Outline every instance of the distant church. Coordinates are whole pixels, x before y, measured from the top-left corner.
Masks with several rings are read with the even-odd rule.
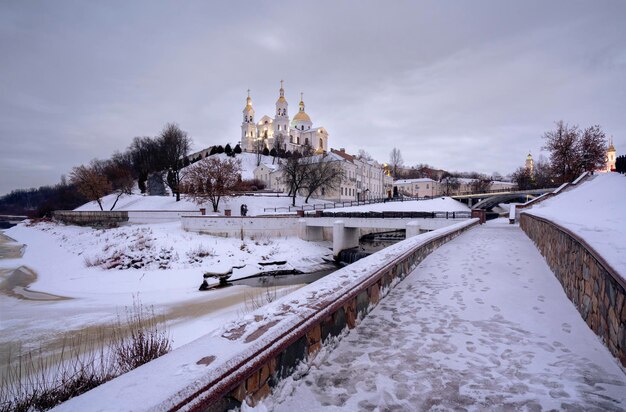
[[[255,112],[253,108],[249,90],[245,108],[243,110],[243,121],[241,127],[241,147],[244,151],[253,152],[265,149],[280,148],[285,151],[302,152],[304,148],[308,146],[316,153],[323,153],[328,151],[328,132],[322,127],[312,128],[313,124],[309,116],[306,112],[302,94],[299,104],[299,110],[290,122],[289,118],[288,103],[284,96],[283,82],[281,79],[281,85],[276,103],[276,112],[274,118],[266,115],[255,123]]]
[[[610,142],[610,144],[607,151],[606,162],[606,167],[604,171],[608,172],[615,171],[616,167],[616,150],[613,144],[613,140],[611,137]]]
[[[534,175],[534,161],[530,152],[529,153],[527,156],[525,163],[525,168],[529,173],[530,177]]]

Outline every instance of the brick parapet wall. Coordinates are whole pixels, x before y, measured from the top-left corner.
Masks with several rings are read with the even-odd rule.
[[[601,255],[576,234],[546,219],[522,212],[520,219],[520,226],[529,237],[535,243],[558,280],[562,285],[567,296],[574,304],[588,325],[603,341],[612,354],[626,367],[626,284],[618,272],[607,263]]]

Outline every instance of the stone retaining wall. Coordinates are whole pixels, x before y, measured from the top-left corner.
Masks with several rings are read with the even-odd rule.
[[[555,275],[562,285],[567,296],[574,304],[588,325],[603,341],[613,355],[626,367],[626,285],[620,275],[590,246],[582,239],[570,231],[548,220],[522,212],[519,225],[537,246]]]
[[[129,223],[133,224],[156,223],[179,221],[182,216],[201,216],[201,210],[189,211],[156,210],[152,211],[148,211],[53,211],[53,218],[58,221],[68,224],[99,227],[116,227],[122,224]]]
[[[59,210],[53,212],[53,219],[68,224],[86,226],[109,227],[115,227],[129,221],[128,212],[124,211],[75,211]]]

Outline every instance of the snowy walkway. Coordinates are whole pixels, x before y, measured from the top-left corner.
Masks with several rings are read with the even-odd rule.
[[[391,292],[372,313],[331,352],[320,354],[306,376],[296,382],[291,378],[283,383],[280,390],[263,403],[268,409],[281,411],[306,410],[446,410],[454,409],[486,410],[539,410],[552,408],[562,410],[626,410],[626,375],[598,339],[587,327],[532,243],[518,227],[499,220],[467,232],[434,252],[408,277]]]

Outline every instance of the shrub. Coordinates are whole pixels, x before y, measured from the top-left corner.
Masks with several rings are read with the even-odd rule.
[[[42,349],[20,353],[13,357],[9,353],[7,366],[0,382],[0,411],[40,411],[47,410],[71,398],[86,392],[93,388],[166,353],[171,349],[171,339],[166,330],[161,328],[152,308],[148,310],[136,301],[131,308],[127,308],[125,320],[118,318],[118,322],[112,326],[102,326],[93,332],[64,337],[59,355],[46,353]]]

